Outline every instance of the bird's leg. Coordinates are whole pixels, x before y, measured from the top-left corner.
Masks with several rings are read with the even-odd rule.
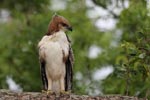
[[[45,92],[48,94],[53,94],[52,87],[52,80],[49,76],[48,78],[48,90]]]
[[[51,78],[48,78],[48,90],[52,90],[52,82]]]
[[[65,86],[64,79],[62,76],[60,79],[60,90],[63,91],[65,90]]]
[[[60,80],[60,93],[63,94],[69,94],[69,92],[65,91],[65,86],[64,77],[61,77]]]
[[[52,87],[51,89],[52,85],[52,81],[48,81],[48,90],[42,90],[42,93],[46,93],[48,95],[49,94],[53,94]]]
[[[46,73],[48,84],[47,90],[42,90],[42,92],[48,94],[46,95],[50,94],[53,94],[52,87],[52,80],[50,76],[49,77],[48,73],[46,69]]]

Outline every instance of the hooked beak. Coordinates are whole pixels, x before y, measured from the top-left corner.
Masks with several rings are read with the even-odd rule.
[[[72,31],[73,30],[71,26],[66,28],[69,29],[67,30]]]

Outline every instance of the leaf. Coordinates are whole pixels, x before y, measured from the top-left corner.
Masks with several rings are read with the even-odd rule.
[[[145,53],[141,53],[138,57],[142,59],[145,57]]]
[[[125,44],[123,43],[122,42],[121,47],[125,47]]]

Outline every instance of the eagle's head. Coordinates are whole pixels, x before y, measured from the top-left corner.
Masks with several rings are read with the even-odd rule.
[[[65,32],[69,30],[70,31],[72,31],[72,27],[69,22],[68,20],[63,17],[58,15],[54,15],[52,18],[52,19],[49,25],[47,35],[50,35],[56,33],[54,32],[63,31]]]

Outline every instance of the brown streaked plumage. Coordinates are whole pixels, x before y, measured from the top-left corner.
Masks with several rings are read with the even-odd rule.
[[[54,15],[49,25],[47,34],[42,38],[38,45],[39,51],[39,55],[41,66],[41,74],[43,85],[43,89],[47,91],[59,92],[64,91],[69,91],[72,89],[73,71],[73,60],[74,62],[73,52],[71,47],[69,37],[64,33],[68,30],[72,31],[72,28],[68,21],[63,17],[62,16]]]

